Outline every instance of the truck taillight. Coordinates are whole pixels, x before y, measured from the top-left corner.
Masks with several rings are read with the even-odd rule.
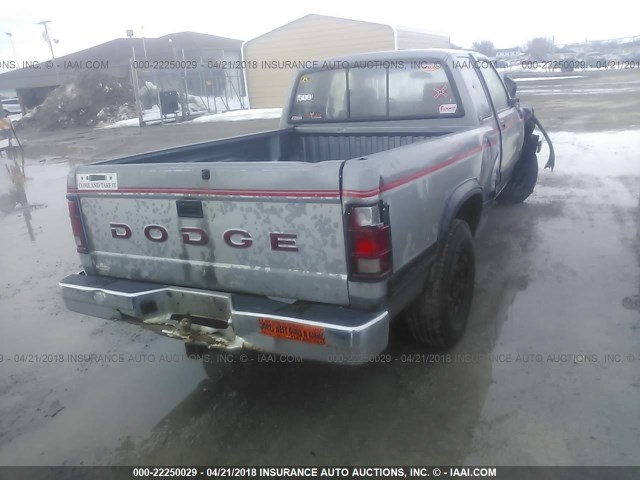
[[[88,253],[87,241],[82,221],[81,214],[77,198],[68,198],[68,204],[70,221],[71,221],[72,230],[75,240],[78,253]]]
[[[392,267],[391,233],[388,221],[387,211],[382,209],[379,205],[361,207],[352,207],[348,214],[348,223],[350,268],[352,277],[363,280],[376,280],[386,277],[391,273]]]

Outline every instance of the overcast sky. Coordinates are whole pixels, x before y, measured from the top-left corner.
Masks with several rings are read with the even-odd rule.
[[[391,0],[356,1],[334,0],[232,0],[161,2],[150,2],[139,0],[110,0],[103,2],[77,2],[62,0],[4,0],[0,12],[0,61],[14,60],[9,39],[3,32],[12,32],[19,60],[42,61],[51,57],[42,38],[42,27],[33,23],[51,19],[50,35],[60,42],[54,46],[56,55],[60,56],[120,37],[126,37],[125,30],[132,28],[137,36],[154,37],[181,31],[193,31],[247,40],[309,13],[323,14],[425,29],[449,34],[453,43],[468,48],[475,40],[492,40],[499,49],[519,45],[536,36],[555,37],[556,43],[578,42],[587,39],[602,39],[640,35],[639,9],[627,0],[609,0],[605,2],[565,2],[558,0],[537,0],[529,2],[486,0]]]

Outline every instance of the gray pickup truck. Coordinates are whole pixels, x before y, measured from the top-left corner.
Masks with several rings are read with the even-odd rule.
[[[70,310],[97,317],[133,321],[164,335],[183,340],[191,354],[216,349],[236,352],[245,349],[296,356],[305,359],[354,364],[367,362],[386,348],[391,320],[404,317],[415,340],[442,349],[453,345],[464,332],[472,300],[475,267],[473,236],[489,203],[520,203],[528,197],[537,182],[539,141],[533,111],[518,104],[513,82],[504,82],[487,58],[475,53],[452,50],[417,50],[370,53],[329,60],[316,69],[298,72],[278,130],[169,149],[76,167],[68,176],[67,196],[72,227],[83,270],[60,281],[64,301]]]

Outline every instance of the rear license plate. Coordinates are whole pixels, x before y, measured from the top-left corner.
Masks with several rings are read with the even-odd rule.
[[[321,327],[317,327],[294,323],[262,318],[258,318],[261,334],[276,338],[292,340],[321,345],[326,344],[325,333],[325,329]]]

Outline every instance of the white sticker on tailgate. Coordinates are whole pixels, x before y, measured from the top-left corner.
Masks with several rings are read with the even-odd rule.
[[[118,190],[117,177],[117,173],[92,173],[90,174],[77,174],[77,178],[76,178],[78,190]]]

